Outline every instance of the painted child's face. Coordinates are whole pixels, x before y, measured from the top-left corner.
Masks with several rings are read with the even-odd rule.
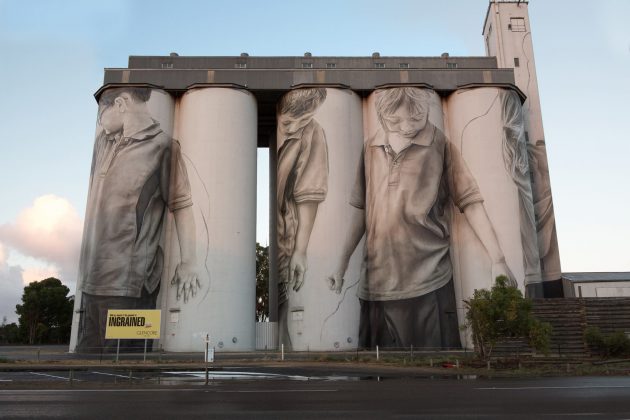
[[[109,106],[103,106],[99,107],[98,116],[98,121],[101,126],[107,134],[116,133],[123,129],[123,121],[122,112],[120,112],[116,103]]]
[[[315,111],[308,113],[304,114],[298,117],[292,116],[288,114],[281,114],[278,118],[278,128],[280,133],[282,137],[287,138],[293,136],[301,130],[307,125],[308,125],[313,118],[315,113]]]
[[[408,139],[412,139],[418,135],[425,127],[428,119],[428,109],[426,106],[422,106],[414,110],[410,110],[407,104],[403,102],[392,114],[384,115],[383,118],[384,123],[388,132],[397,134],[402,137]]]

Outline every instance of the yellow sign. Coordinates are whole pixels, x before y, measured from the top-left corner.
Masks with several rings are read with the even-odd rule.
[[[161,310],[108,310],[105,339],[160,339]]]

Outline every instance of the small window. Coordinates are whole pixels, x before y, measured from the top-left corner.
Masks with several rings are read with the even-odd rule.
[[[404,69],[408,69],[410,67],[409,64],[410,63],[399,63],[399,68]]]
[[[245,63],[236,63],[235,65],[235,69],[236,68],[242,69],[247,68],[247,64]]]
[[[524,32],[526,31],[525,20],[524,18],[510,18],[510,24],[508,25],[508,29],[515,32]]]
[[[173,64],[171,63],[162,63],[161,66],[162,69],[171,69],[173,68]]]
[[[313,68],[313,63],[309,63],[305,62],[306,63],[302,63],[302,68],[304,68],[308,69]]]
[[[376,62],[375,64],[374,62],[374,68],[385,68],[385,63],[380,62]]]
[[[520,61],[518,57],[515,57],[514,60],[514,67],[520,67]]]
[[[336,64],[337,63],[326,63],[326,68],[333,69],[337,67]]]
[[[458,67],[457,64],[458,63],[451,62],[447,62],[446,65],[447,69],[456,69]]]

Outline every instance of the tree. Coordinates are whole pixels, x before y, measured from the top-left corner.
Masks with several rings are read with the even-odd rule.
[[[551,326],[536,319],[531,315],[532,304],[530,299],[524,298],[520,290],[512,286],[508,286],[508,278],[504,276],[499,276],[491,290],[483,289],[475,290],[472,298],[464,302],[466,309],[466,326],[471,328],[475,348],[481,357],[485,358],[490,357],[493,347],[499,339],[513,337],[525,337],[531,346],[537,350],[544,352],[548,351],[551,332]]]
[[[1,324],[0,325],[0,344],[14,344],[20,342],[19,328],[16,323],[12,323],[8,324],[6,315],[4,316]]]
[[[48,278],[38,282],[32,282],[24,288],[21,305],[16,305],[16,312],[19,317],[19,328],[23,339],[27,344],[44,343],[64,343],[69,341],[74,300],[72,296],[68,298],[69,289],[56,278]]]
[[[256,244],[256,321],[263,321],[268,319],[269,311],[269,247],[264,247],[257,243]]]

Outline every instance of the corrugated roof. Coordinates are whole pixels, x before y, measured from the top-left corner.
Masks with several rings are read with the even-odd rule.
[[[576,272],[574,273],[563,273],[562,278],[568,280],[572,282],[605,282],[626,281],[630,281],[630,272]]]

